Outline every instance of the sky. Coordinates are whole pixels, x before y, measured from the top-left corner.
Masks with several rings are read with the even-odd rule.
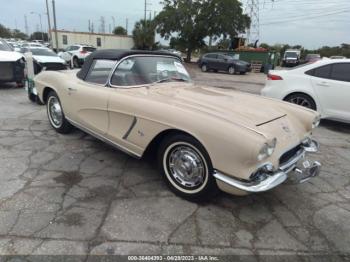
[[[260,35],[260,43],[279,44],[286,43],[293,45],[300,44],[309,49],[314,49],[325,45],[334,46],[344,43],[350,43],[350,0],[254,0],[259,1]],[[101,16],[105,16],[106,32],[110,31],[109,26],[113,27],[113,16],[117,25],[126,26],[126,19],[128,19],[129,34],[131,33],[135,22],[144,17],[144,0],[56,0],[57,29],[81,31],[88,31],[88,19],[93,20],[96,32],[99,28]],[[38,12],[42,14],[42,24],[45,31],[48,27],[45,0],[0,0],[0,23],[10,28],[17,28],[25,32],[24,18],[26,14],[30,33],[40,27]],[[149,0],[147,16],[161,11],[162,7],[159,0]],[[245,11],[248,3],[253,0],[241,0]],[[48,0],[51,9],[52,0]]]

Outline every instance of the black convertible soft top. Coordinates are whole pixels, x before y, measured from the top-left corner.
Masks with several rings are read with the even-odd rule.
[[[111,49],[107,49],[103,50],[98,50],[89,55],[85,60],[85,61],[81,69],[77,74],[77,77],[83,80],[84,80],[90,69],[91,65],[95,59],[114,60],[119,60],[125,57],[132,55],[162,55],[173,56],[177,58],[180,58],[177,55],[166,51],[155,51],[133,50]]]

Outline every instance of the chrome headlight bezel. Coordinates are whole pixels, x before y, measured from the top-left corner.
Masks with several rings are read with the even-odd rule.
[[[273,138],[273,139],[264,144],[262,148],[260,150],[257,157],[258,161],[261,161],[269,157],[274,153],[277,143],[277,138]]]

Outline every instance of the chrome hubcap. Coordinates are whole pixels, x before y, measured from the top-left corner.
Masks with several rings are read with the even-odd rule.
[[[311,106],[310,102],[306,99],[302,97],[297,97],[290,99],[290,102],[295,104],[309,108],[311,108]]]
[[[229,73],[232,74],[235,72],[234,68],[232,67],[229,68]]]
[[[63,119],[63,115],[60,103],[56,97],[50,97],[49,99],[48,106],[50,119],[52,124],[57,128],[61,126]]]
[[[168,159],[169,169],[171,176],[180,184],[185,187],[189,188],[193,188],[203,184],[205,176],[205,170],[203,161],[201,157],[195,150],[188,146],[182,146],[178,146],[172,150],[170,154]]]

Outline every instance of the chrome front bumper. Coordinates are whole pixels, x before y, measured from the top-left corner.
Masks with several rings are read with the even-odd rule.
[[[236,189],[250,193],[265,192],[283,183],[288,179],[296,183],[303,183],[314,177],[319,175],[321,168],[321,164],[316,161],[311,161],[306,158],[307,153],[316,153],[319,147],[317,141],[310,140],[308,144],[303,144],[298,152],[286,162],[281,165],[276,171],[270,163],[265,165],[257,171],[262,179],[258,181],[244,181],[230,177],[217,171],[214,172],[214,176],[218,181]]]

